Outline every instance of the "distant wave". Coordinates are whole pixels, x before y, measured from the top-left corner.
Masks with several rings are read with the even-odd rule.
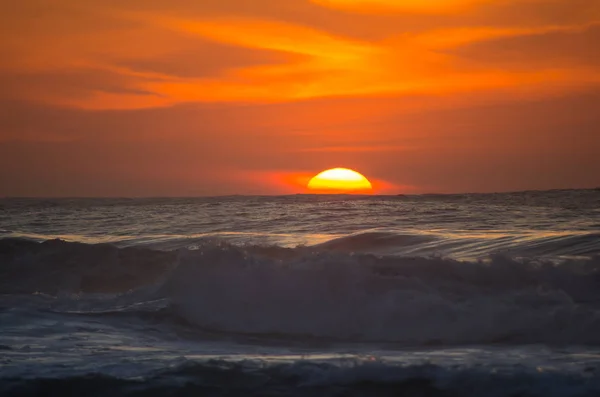
[[[259,240],[261,244],[286,242],[285,247],[296,247],[300,250],[346,252],[350,253],[407,256],[440,256],[458,259],[475,260],[499,254],[512,257],[544,258],[577,257],[591,257],[600,255],[600,232],[590,232],[557,231],[551,232],[538,231],[534,232],[497,231],[493,233],[485,232],[456,233],[431,231],[371,229],[366,231],[344,235],[306,235],[304,238],[314,243],[299,247],[294,241],[303,240],[301,235],[274,234],[254,232],[236,232],[206,233],[194,235],[154,235],[87,237],[72,235],[59,237],[69,241],[100,245],[109,243],[121,248],[130,247],[147,248],[165,251],[169,251],[198,246],[217,241],[247,247]],[[29,240],[42,242],[55,239],[55,236],[6,232],[4,239],[13,240]]]
[[[178,318],[196,329],[237,334],[275,335],[291,338],[326,338],[338,340],[394,342],[409,345],[438,345],[499,343],[600,344],[600,257],[585,259],[568,259],[558,264],[542,260],[524,259],[519,260],[495,256],[484,262],[469,262],[440,258],[413,258],[366,255],[301,248],[257,247],[241,248],[218,242],[207,242],[196,249],[165,252],[139,248],[118,248],[108,245],[90,245],[52,241],[41,243],[12,239],[0,240],[0,294],[23,294],[42,293],[52,296],[62,296],[60,310],[76,310],[90,313],[109,309],[112,298],[116,307],[127,302],[133,306],[132,315],[147,302],[163,299],[170,318]],[[96,308],[92,293],[104,295]],[[82,293],[93,297],[82,307]],[[76,299],[69,303],[69,294],[76,294]]]
[[[400,233],[394,232],[374,231],[354,234],[334,239],[316,246],[316,248],[333,251],[421,256],[443,255],[459,258],[480,258],[501,253],[508,256],[519,257],[532,257],[589,256],[600,255],[600,233],[582,233],[578,234],[568,233],[536,233],[528,234],[502,233],[470,234]]]
[[[400,249],[404,247],[414,246],[439,241],[439,239],[432,235],[420,234],[402,234],[389,232],[375,231],[373,232],[367,232],[359,233],[334,239],[316,246],[318,248],[326,250],[330,250],[352,252],[363,252],[376,251],[382,249]]]

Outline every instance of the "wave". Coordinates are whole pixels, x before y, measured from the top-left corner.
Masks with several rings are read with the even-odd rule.
[[[25,239],[40,242],[51,241],[57,239],[88,244],[110,244],[122,248],[130,247],[145,248],[163,251],[174,251],[179,249],[205,245],[206,242],[223,241],[240,246],[246,246],[270,244],[289,248],[308,247],[313,250],[386,255],[409,256],[441,256],[467,260],[481,259],[491,255],[501,254],[513,257],[542,257],[549,258],[572,257],[591,257],[600,254],[600,233],[589,231],[508,231],[498,230],[492,233],[486,230],[478,234],[477,231],[452,233],[447,231],[397,230],[386,228],[374,228],[357,233],[345,234],[303,234],[293,233],[227,232],[192,234],[156,234],[140,235],[98,236],[25,234],[14,232],[0,232],[6,240],[21,240]]]
[[[412,345],[502,343],[600,344],[600,260],[570,260],[559,265],[543,262],[521,261],[498,257],[493,258],[487,263],[470,263],[438,258],[433,259],[362,256],[318,252],[283,261],[257,257],[233,247],[187,252],[180,256],[178,265],[165,285],[172,303],[173,310],[191,323],[202,328],[238,333],[272,334],[317,337],[350,340],[395,342]]]
[[[340,237],[315,246],[319,249],[346,252],[361,252],[366,253],[425,256],[440,255],[466,259],[480,258],[501,253],[505,255],[528,257],[553,257],[576,256],[582,257],[600,255],[600,233],[583,233],[575,234],[567,232],[524,234],[499,233],[473,234],[441,234],[417,232],[413,233],[403,233],[380,231],[371,231]]]
[[[432,235],[420,234],[403,234],[378,231],[372,232],[365,232],[333,239],[324,243],[317,245],[316,248],[327,250],[353,252],[364,252],[384,250],[388,249],[393,251],[397,249],[439,241],[439,239]]]
[[[27,239],[0,239],[0,293],[6,294],[39,292],[54,295],[64,292],[104,292],[122,292],[158,281],[165,271],[175,264],[176,256],[175,252],[156,251],[137,247],[121,248],[107,244],[97,244],[93,245],[55,240],[51,240],[40,243]]]
[[[371,359],[363,359],[339,365],[306,361],[274,364],[258,361],[231,362],[219,360],[184,365],[141,378],[127,379],[98,374],[52,379],[10,379],[0,380],[0,393],[6,396],[89,395],[148,396],[199,395],[223,396],[242,395],[313,396],[396,396],[400,395],[440,397],[455,396],[480,396],[483,389],[488,396],[575,397],[593,396],[600,394],[600,379],[597,368],[588,368],[582,372],[568,373],[538,368],[519,368],[499,370],[495,368],[457,366],[453,368],[443,367],[432,364],[412,365],[395,365]]]
[[[509,343],[513,344],[532,343],[600,345],[600,258],[566,259],[560,263],[493,256],[486,261],[470,262],[449,259],[366,255],[318,250],[308,247],[289,249],[277,247],[237,247],[225,243],[208,241],[192,250],[165,252],[139,248],[118,248],[108,245],[89,245],[56,241],[37,243],[21,240],[0,240],[0,294],[40,293],[68,298],[61,300],[61,310],[89,313],[122,309],[125,304],[131,305],[131,313],[143,307],[145,302],[165,301],[170,319],[176,318],[196,329],[235,334],[273,335],[289,338],[320,338],[351,341],[390,342],[411,345],[439,345]],[[95,298],[98,293],[104,294],[101,300]]]

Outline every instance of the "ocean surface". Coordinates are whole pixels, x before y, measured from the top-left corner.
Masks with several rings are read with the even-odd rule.
[[[391,196],[316,196],[114,199],[0,199],[0,396],[479,396],[600,396],[600,189],[492,194]]]

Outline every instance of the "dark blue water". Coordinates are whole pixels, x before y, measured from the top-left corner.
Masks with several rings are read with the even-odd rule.
[[[574,190],[481,195],[235,197],[174,199],[0,199],[0,392],[4,395],[264,395],[389,396],[597,396],[600,392],[600,190]]]

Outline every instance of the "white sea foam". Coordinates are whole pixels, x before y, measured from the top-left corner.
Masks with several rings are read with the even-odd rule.
[[[2,245],[5,252],[0,287],[4,293],[26,293],[41,292],[51,296],[61,296],[60,309],[64,311],[105,312],[129,307],[128,312],[153,310],[154,306],[145,302],[165,302],[172,312],[200,329],[232,333],[278,335],[291,338],[304,337],[330,338],[339,340],[396,342],[411,345],[438,344],[476,344],[499,343],[600,344],[600,258],[564,260],[560,263],[493,256],[482,262],[461,261],[443,258],[417,258],[366,255],[309,248],[286,249],[275,247],[238,247],[223,243],[207,242],[193,250],[182,249],[176,252],[160,252],[136,248],[121,249],[109,246],[94,246],[61,242],[37,243],[5,240]]]
[[[238,333],[253,333],[319,337],[340,339],[399,342],[409,344],[479,344],[499,342],[514,343],[600,344],[600,295],[598,274],[600,260],[574,260],[558,266],[548,263],[519,262],[498,256],[487,263],[472,263],[441,259],[382,258],[344,254],[316,253],[286,260],[264,258],[233,247],[221,247],[192,252],[182,251],[179,264],[166,285],[175,311],[192,323],[203,328]]]

